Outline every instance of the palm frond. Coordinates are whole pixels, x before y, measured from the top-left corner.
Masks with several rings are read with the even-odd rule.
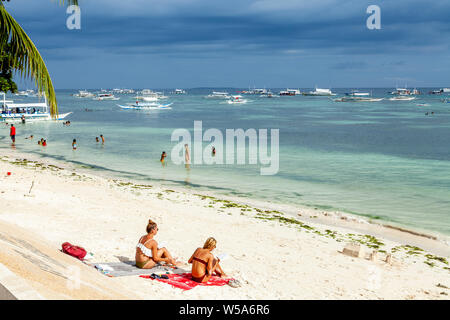
[[[11,45],[10,50],[14,63],[13,65],[17,66],[16,70],[22,78],[34,80],[39,92],[44,93],[47,99],[52,117],[57,118],[58,114],[58,110],[55,91],[47,68],[39,52],[34,44],[22,28],[12,16],[8,13],[3,5],[0,5],[0,47],[7,44]]]

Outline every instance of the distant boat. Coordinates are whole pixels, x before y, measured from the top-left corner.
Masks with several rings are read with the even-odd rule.
[[[354,90],[349,93],[345,93],[347,94],[345,95],[358,97],[363,96],[370,96],[370,93],[366,92],[360,92],[356,90]]]
[[[214,99],[229,99],[231,97],[228,92],[219,92],[213,91],[213,92],[205,97],[205,98]]]
[[[315,88],[315,91],[305,92],[304,91],[303,95],[308,96],[333,96],[337,95],[330,90],[331,89],[325,89]]]
[[[32,121],[53,120],[49,111],[49,107],[45,98],[45,102],[25,103],[15,103],[10,100],[6,100],[6,96],[4,92],[0,92],[3,96],[3,101],[0,100],[0,120],[3,121],[14,122],[18,122],[22,120],[22,116],[27,121],[31,120]],[[57,120],[62,120],[73,112],[68,112],[70,113],[58,114]]]
[[[78,93],[73,95],[74,97],[83,98],[91,98],[95,96],[94,94],[89,92],[85,90],[79,90],[79,92]]]
[[[245,99],[240,95],[235,95],[231,97],[227,102],[229,104],[243,104],[247,103],[247,100]]]
[[[101,101],[105,100],[109,100],[116,101],[121,99],[117,97],[116,97],[112,94],[108,93],[100,93],[102,94],[98,94],[98,96],[92,99],[94,100]]]
[[[406,96],[401,95],[394,97],[388,99],[391,101],[411,101],[416,99],[416,97],[412,96]]]
[[[183,89],[175,89],[174,93],[177,94],[186,94],[186,91]]]
[[[279,94],[281,96],[291,96],[300,95],[301,93],[299,89],[285,89],[287,90],[280,91]]]
[[[140,110],[146,110],[167,109],[172,109],[171,107],[172,103],[167,104],[149,103],[144,103],[138,104],[140,103],[134,103],[136,104],[122,105],[118,105],[119,107],[123,109]]]
[[[411,90],[404,88],[396,88],[396,90],[392,91],[391,94],[393,95],[408,96],[413,95],[417,95],[422,94],[416,89]]]
[[[368,97],[350,96],[346,96],[348,97],[344,97],[333,99],[333,101],[338,102],[378,102],[384,100],[384,98],[374,98]]]

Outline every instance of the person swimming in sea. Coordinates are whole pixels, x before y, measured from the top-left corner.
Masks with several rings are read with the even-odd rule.
[[[99,142],[99,138],[97,137],[95,138],[97,143]]]
[[[214,146],[212,148],[212,156],[214,157],[216,154],[216,150]]]
[[[212,236],[206,240],[202,248],[197,248],[189,260],[188,263],[192,264],[192,271],[191,269],[192,280],[201,283],[208,282],[212,275],[215,274],[222,278],[228,277],[219,265],[220,259],[213,256],[212,252],[216,247],[217,242]]]

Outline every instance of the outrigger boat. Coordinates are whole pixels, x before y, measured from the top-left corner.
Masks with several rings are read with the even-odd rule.
[[[65,118],[73,112],[71,112],[57,115],[56,119],[52,118],[49,109],[46,98],[45,97],[45,102],[29,103],[15,103],[11,100],[6,100],[6,96],[4,92],[1,92],[3,99],[0,103],[0,121],[14,122],[18,122],[22,120],[22,117],[24,117],[26,121],[49,120],[61,120]]]
[[[172,109],[171,106],[173,103],[166,104],[150,103],[136,103],[134,104],[122,105],[118,105],[119,107],[123,109],[136,110],[147,110],[166,109]]]
[[[338,102],[378,102],[384,100],[384,98],[372,98],[368,97],[352,96],[347,96],[345,97],[344,97],[333,99],[333,101]]]

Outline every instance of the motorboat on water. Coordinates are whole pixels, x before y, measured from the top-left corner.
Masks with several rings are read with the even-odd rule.
[[[231,96],[230,96],[228,92],[221,92],[213,91],[213,92],[205,97],[205,98],[214,99],[230,99]]]
[[[248,100],[244,99],[243,98],[241,95],[234,95],[226,102],[229,104],[243,104],[247,103]]]
[[[0,92],[3,96],[3,100],[0,100],[0,121],[17,122],[22,121],[23,117],[26,121],[49,120],[61,120],[65,118],[73,112],[58,114],[56,118],[52,118],[52,117],[49,111],[49,107],[46,99],[44,94],[45,102],[23,103],[15,103],[11,100],[6,100],[6,96],[4,92]]]
[[[416,88],[412,90],[410,90],[406,88],[396,88],[396,90],[392,91],[391,94],[393,95],[406,96],[417,95],[422,94]]]
[[[169,97],[163,95],[163,93],[159,92],[155,92],[149,89],[143,89],[138,96],[135,97],[136,100],[141,100],[147,102],[156,102],[161,99],[165,99]]]
[[[174,94],[186,94],[186,91],[183,89],[175,89]]]
[[[114,96],[113,94],[109,93],[101,93],[97,95],[98,96],[92,99],[94,100],[101,101],[105,100],[109,100],[116,101],[121,99],[119,98]]]
[[[411,101],[416,99],[416,97],[412,96],[406,96],[401,95],[394,97],[388,99],[391,101]]]
[[[360,92],[356,90],[352,90],[350,93],[346,93],[347,96],[358,97],[370,96],[371,94],[367,92]]]
[[[299,89],[290,89],[286,88],[288,89],[279,92],[279,95],[282,96],[291,96],[300,95],[301,93]]]
[[[306,96],[335,96],[336,94],[334,93],[329,89],[314,88],[316,89],[314,91],[304,92],[303,95]]]

